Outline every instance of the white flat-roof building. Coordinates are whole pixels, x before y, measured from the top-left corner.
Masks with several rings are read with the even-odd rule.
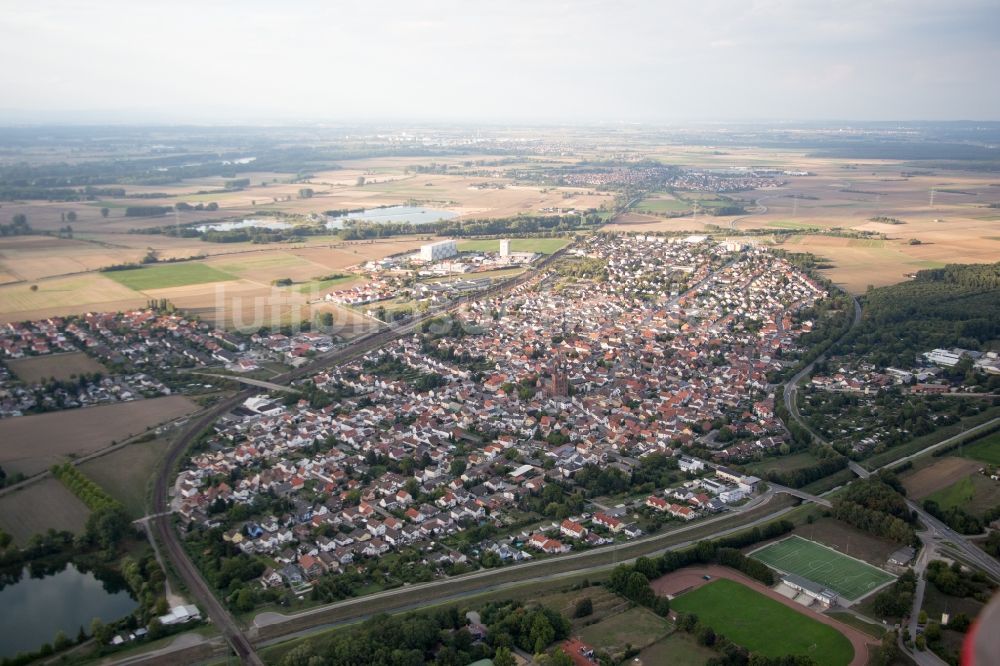
[[[792,574],[787,574],[781,577],[782,582],[791,588],[800,592],[817,601],[824,606],[829,607],[837,603],[838,599],[838,595],[833,591],[802,577]]]
[[[502,239],[499,243],[499,252],[500,256],[505,257],[510,256],[510,239]]]
[[[436,261],[454,256],[458,253],[457,248],[456,241],[452,240],[446,240],[420,246],[420,258],[425,261]]]

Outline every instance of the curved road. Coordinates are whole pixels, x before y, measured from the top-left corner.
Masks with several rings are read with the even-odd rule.
[[[826,353],[823,353],[793,376],[785,385],[783,397],[787,411],[798,424],[809,432],[812,437],[821,443],[827,444],[826,440],[813,431],[802,419],[797,406],[796,396],[798,385],[802,378],[811,373],[815,365],[826,357]],[[862,311],[860,304],[856,297],[851,295],[854,308],[854,316],[851,325],[831,346],[838,344],[845,337],[860,323]]]

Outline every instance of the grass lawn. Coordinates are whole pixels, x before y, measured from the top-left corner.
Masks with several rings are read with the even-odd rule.
[[[641,663],[650,665],[667,664],[671,666],[704,666],[709,659],[718,656],[712,649],[699,645],[691,635],[681,632],[674,632],[643,650],[640,654]]]
[[[201,263],[191,262],[157,265],[133,269],[106,272],[104,275],[124,286],[137,291],[150,290],[154,289],[233,280],[234,276],[217,269]]]
[[[994,465],[1000,465],[1000,432],[995,432],[960,448],[961,454],[964,457],[982,461]]]
[[[570,239],[560,238],[511,238],[510,248],[512,252],[535,252],[543,254],[552,254],[570,243]],[[484,239],[477,240],[460,241],[457,245],[458,252],[499,252],[499,239],[492,240]]]
[[[762,477],[766,477],[768,472],[773,471],[785,472],[815,465],[818,461],[816,457],[809,451],[802,451],[783,456],[770,457],[758,462],[754,462],[744,466],[748,473]]]
[[[894,580],[894,576],[875,567],[842,554],[830,548],[798,536],[793,536],[787,539],[773,543],[751,554],[752,557],[780,571],[801,576],[831,589],[844,597],[854,600],[882,585]]]
[[[671,626],[667,620],[642,607],[636,607],[606,618],[596,623],[584,627],[578,632],[581,640],[598,648],[606,650],[610,653],[623,652],[627,646],[642,647],[648,645],[666,636],[671,630]]]
[[[734,581],[719,579],[676,598],[672,603],[672,608],[680,612],[695,613],[701,621],[734,642],[762,655],[775,658],[787,655],[805,655],[811,657],[820,666],[846,666],[853,658],[853,647],[845,636],[834,629],[780,603]]]

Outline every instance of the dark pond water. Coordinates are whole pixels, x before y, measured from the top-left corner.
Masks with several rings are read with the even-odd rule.
[[[47,642],[52,642],[57,632],[61,630],[71,639],[75,639],[81,626],[88,631],[93,618],[98,617],[107,622],[116,620],[132,612],[138,606],[128,591],[123,581],[106,577],[103,582],[91,572],[82,571],[70,563],[61,568],[32,570],[26,567],[19,574],[16,570],[3,576],[0,582],[3,586],[0,590],[0,656],[12,656],[19,652],[35,650]]]

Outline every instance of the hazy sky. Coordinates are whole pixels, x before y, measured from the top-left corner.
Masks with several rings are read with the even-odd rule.
[[[286,120],[599,121],[667,121],[740,119],[1000,119],[1000,3],[995,0],[854,0],[814,2],[808,0],[590,1],[558,2],[508,0],[476,1],[371,0],[366,2],[229,0],[3,0],[0,23],[0,120],[164,121],[261,122]]]

